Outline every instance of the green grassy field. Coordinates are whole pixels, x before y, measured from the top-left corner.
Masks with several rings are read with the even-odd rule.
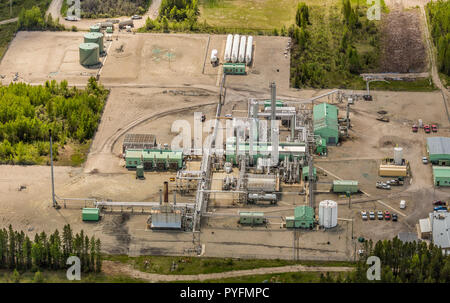
[[[266,267],[274,267],[298,264],[313,266],[353,266],[353,263],[347,262],[330,262],[279,260],[275,259],[271,260],[253,259],[209,258],[187,257],[150,256],[129,257],[125,255],[110,255],[103,258],[107,260],[118,261],[130,265],[136,269],[143,272],[163,274],[201,274],[216,273],[237,270],[242,270]],[[173,261],[177,265],[175,270],[171,271]]]
[[[196,281],[186,281],[185,283],[320,283],[320,272],[294,272],[292,273],[271,274],[263,275],[252,275],[232,278],[218,279],[214,280]],[[335,278],[339,275],[336,273],[330,273],[331,277]],[[345,277],[344,273],[342,273],[341,278]],[[182,283],[184,282],[176,282],[178,283]]]
[[[142,283],[146,281],[126,276],[107,276],[103,273],[97,274],[85,274],[81,273],[81,281],[71,281],[66,278],[66,271],[43,271],[42,273],[43,279],[42,283],[109,283]],[[34,283],[35,272],[20,272],[19,282],[15,281],[12,271],[0,270],[0,283]]]
[[[12,5],[12,14],[10,14],[10,0],[2,0],[0,3],[0,21],[3,20],[13,18],[18,16],[22,8],[29,9],[34,6],[38,6],[42,11],[46,11],[52,0],[13,0]]]

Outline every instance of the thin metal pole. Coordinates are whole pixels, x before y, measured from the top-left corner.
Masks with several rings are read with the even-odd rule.
[[[51,174],[52,192],[52,203],[53,207],[56,207],[55,193],[54,188],[54,177],[53,164],[53,160],[52,143],[52,136],[51,129],[49,130],[50,144],[50,151],[51,169]]]

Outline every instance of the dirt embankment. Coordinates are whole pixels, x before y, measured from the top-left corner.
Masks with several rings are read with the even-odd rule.
[[[406,11],[400,8],[394,8],[391,12],[382,16],[382,27],[381,50],[382,54],[380,66],[382,72],[411,73],[418,73],[426,71],[427,67],[427,59],[426,50],[423,39],[423,27],[420,20],[420,12],[416,9]]]

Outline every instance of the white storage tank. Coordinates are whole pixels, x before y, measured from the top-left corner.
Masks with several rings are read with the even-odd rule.
[[[246,65],[250,65],[250,64],[252,60],[253,44],[253,37],[251,36],[249,36],[247,40],[246,52],[245,61],[248,64]]]
[[[399,147],[395,147],[394,150],[394,161],[395,165],[400,165],[402,164],[403,154],[403,148]]]
[[[338,210],[338,206],[336,202],[331,200],[324,200],[319,203],[319,225],[324,227],[325,228],[332,228],[336,226],[337,226]]]
[[[240,63],[244,63],[245,62],[246,42],[246,36],[241,36],[240,42],[240,46],[239,51],[238,60]]]
[[[226,62],[230,62],[231,60],[232,49],[233,39],[233,35],[229,34],[227,37],[226,47],[225,48],[224,61]]]
[[[233,44],[231,58],[231,62],[236,63],[238,59],[239,52],[239,48],[240,36],[239,34],[235,34],[233,40]]]
[[[216,63],[218,61],[218,57],[217,56],[218,52],[217,49],[213,49],[211,55],[211,63]]]

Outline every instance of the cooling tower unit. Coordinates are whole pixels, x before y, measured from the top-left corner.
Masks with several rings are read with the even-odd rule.
[[[238,59],[239,63],[244,63],[245,61],[246,42],[246,36],[241,36],[240,43]]]
[[[80,63],[81,65],[88,66],[97,65],[99,62],[99,45],[95,43],[81,43],[79,47]]]
[[[90,26],[90,32],[100,32],[100,26],[98,25],[94,25]]]
[[[235,63],[237,62],[239,53],[239,46],[240,36],[241,35],[238,34],[234,35],[233,42],[233,43],[231,59],[232,62]]]
[[[99,45],[99,52],[100,54],[104,52],[103,34],[102,33],[94,32],[89,32],[84,35],[84,42],[87,43],[95,43]]]
[[[248,64],[246,65],[250,65],[252,60],[253,44],[253,37],[251,36],[249,36],[247,40],[247,45],[246,49],[245,62]]]
[[[230,62],[231,60],[232,49],[233,41],[233,37],[230,33],[227,37],[226,48],[225,47],[224,61],[226,62]]]
[[[336,226],[337,226],[337,218],[338,206],[336,202],[334,201],[328,200],[324,200],[319,203],[319,225],[324,227],[325,228],[332,228]]]

